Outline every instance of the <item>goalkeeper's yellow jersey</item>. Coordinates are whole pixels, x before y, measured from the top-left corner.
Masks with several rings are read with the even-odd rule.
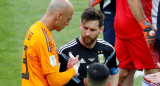
[[[59,72],[58,69],[59,71],[58,63],[59,65],[58,55],[57,53],[55,44],[52,37],[52,34],[47,28],[44,24],[39,21],[38,20],[35,24],[30,27],[26,34],[24,44],[23,50],[22,73],[22,86],[49,86],[49,84],[45,75],[51,73]],[[70,76],[67,78],[71,79],[74,76],[75,70],[72,68],[71,72],[69,72]],[[58,77],[53,77],[53,79],[57,79],[58,82]],[[65,80],[61,82],[67,82]]]

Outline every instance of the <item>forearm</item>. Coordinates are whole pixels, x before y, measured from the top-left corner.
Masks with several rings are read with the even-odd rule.
[[[146,17],[143,10],[142,5],[140,0],[127,0],[132,13],[134,17],[135,17],[138,22],[139,22],[146,18]]]
[[[69,81],[75,74],[75,69],[74,68],[70,68],[70,69],[64,72],[59,72],[59,70],[56,71],[52,73],[46,75],[49,83],[51,86],[60,86],[65,85],[68,81],[69,83]]]
[[[118,74],[110,75],[109,78],[110,82],[110,86],[117,86],[118,84],[119,76],[119,72]]]
[[[103,0],[89,0],[89,7],[93,7],[102,1]]]

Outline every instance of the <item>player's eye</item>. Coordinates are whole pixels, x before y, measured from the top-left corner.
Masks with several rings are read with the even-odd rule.
[[[91,29],[91,31],[96,31],[96,29]]]
[[[83,29],[87,30],[87,27],[83,26]]]

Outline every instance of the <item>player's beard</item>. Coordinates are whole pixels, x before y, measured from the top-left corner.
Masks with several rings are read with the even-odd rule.
[[[92,45],[97,38],[94,38],[82,36],[82,38],[83,42],[87,45]]]

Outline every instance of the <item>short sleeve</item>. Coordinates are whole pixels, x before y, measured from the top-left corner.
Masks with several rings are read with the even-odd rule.
[[[116,74],[119,72],[119,67],[118,69],[119,63],[119,62],[117,58],[116,57],[116,53],[114,49],[113,50],[109,57],[107,58],[106,63],[107,67],[109,68],[110,72],[111,75]]]

